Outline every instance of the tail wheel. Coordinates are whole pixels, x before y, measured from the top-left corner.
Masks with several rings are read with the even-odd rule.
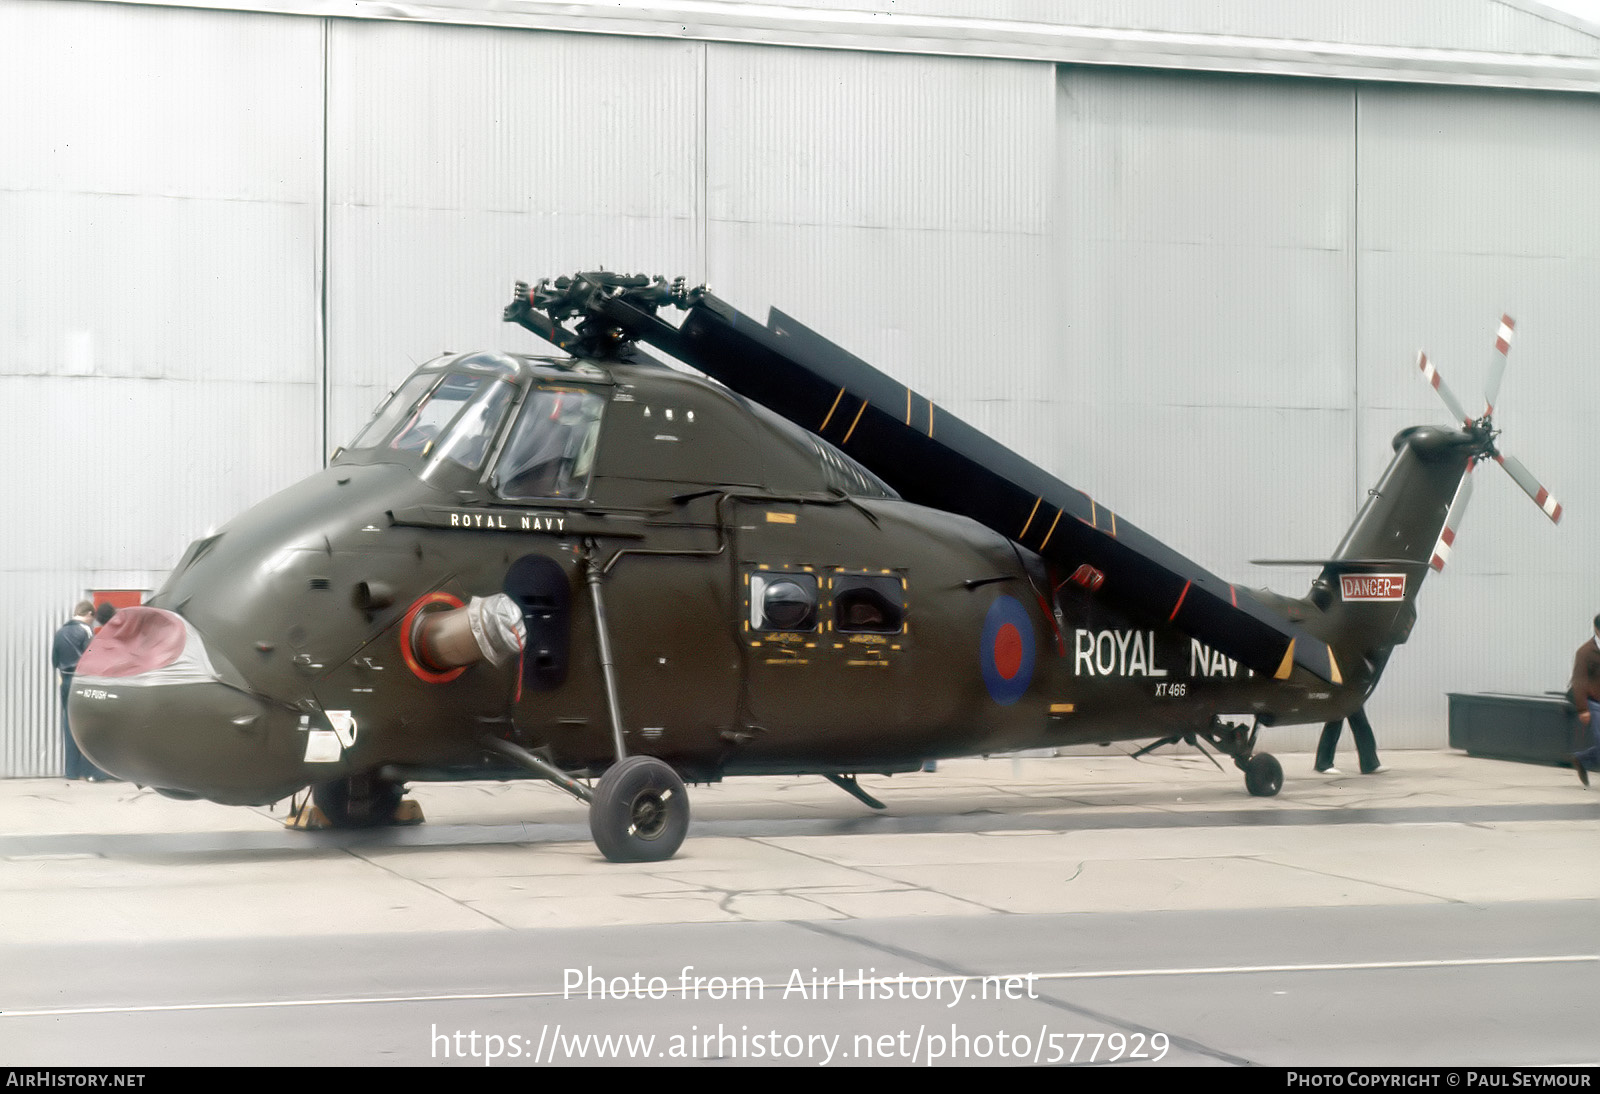
[[[606,771],[597,785],[590,809],[590,827],[595,844],[607,859],[614,862],[648,862],[669,860],[683,843],[689,823],[689,805],[685,785],[670,765],[654,757],[638,755],[626,758]]]
[[[385,826],[393,823],[404,794],[404,785],[372,776],[357,775],[317,785],[312,792],[313,801],[334,828],[361,828]]]
[[[1283,784],[1283,768],[1273,755],[1266,753],[1255,753],[1244,765],[1245,781],[1248,792],[1254,796],[1269,797],[1277,795]]]

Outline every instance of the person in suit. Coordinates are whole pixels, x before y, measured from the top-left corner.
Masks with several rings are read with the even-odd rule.
[[[73,617],[56,631],[52,646],[52,664],[60,675],[61,723],[64,742],[64,775],[68,780],[83,779],[98,781],[108,778],[83,755],[71,734],[67,709],[67,703],[73,677],[80,659],[87,648],[94,634],[95,607],[91,601],[80,601],[74,609]]]

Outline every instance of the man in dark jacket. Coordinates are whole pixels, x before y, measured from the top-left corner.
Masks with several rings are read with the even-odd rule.
[[[67,779],[85,778],[98,781],[107,777],[82,755],[70,731],[67,710],[67,702],[73,677],[80,659],[93,637],[94,605],[88,601],[80,601],[74,610],[74,617],[57,630],[54,637],[52,651],[52,664],[61,676],[60,694],[62,706],[61,723],[64,741],[64,774]]]
[[[1584,787],[1589,785],[1588,768],[1600,766],[1600,712],[1600,614],[1593,620],[1594,636],[1580,647],[1576,653],[1570,686],[1573,701],[1577,708],[1579,721],[1589,730],[1590,747],[1574,754],[1571,761]]]

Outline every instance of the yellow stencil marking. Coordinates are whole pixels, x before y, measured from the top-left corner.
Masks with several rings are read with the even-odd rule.
[[[862,405],[845,436],[841,442],[841,444],[847,443],[854,431],[862,415],[867,407],[868,403],[864,400]]]
[[[1056,517],[1052,523],[1048,532],[1040,548],[1041,550],[1048,545],[1048,543],[1062,514],[1062,510],[1058,509]]]
[[[1025,536],[1038,509],[1043,499],[1036,499],[1035,505],[1030,513],[1030,515],[1017,539],[1021,540]]]
[[[827,415],[818,430],[819,433],[825,430],[842,397],[845,388],[841,387]]]

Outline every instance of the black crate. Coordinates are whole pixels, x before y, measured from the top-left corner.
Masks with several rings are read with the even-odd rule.
[[[1582,734],[1576,710],[1563,692],[1537,695],[1449,693],[1449,745],[1473,755],[1535,763],[1568,764]]]

